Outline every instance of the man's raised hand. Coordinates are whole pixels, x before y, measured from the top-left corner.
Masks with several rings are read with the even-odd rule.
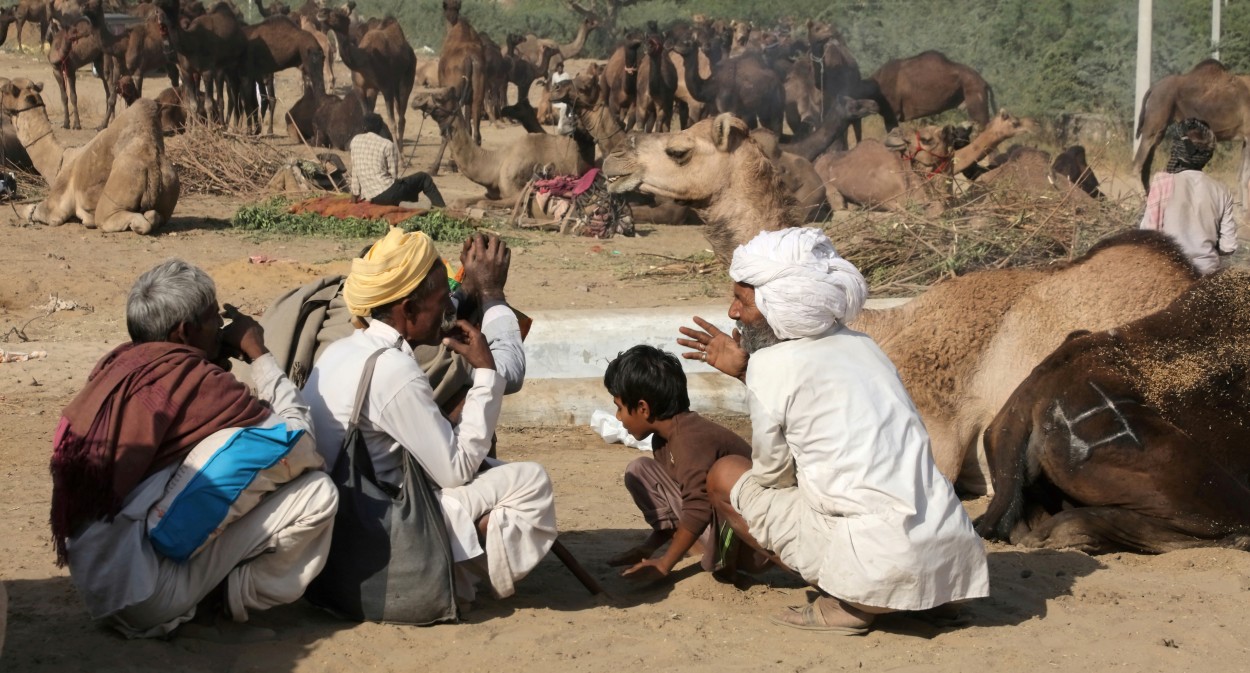
[[[504,299],[504,290],[509,272],[511,252],[505,242],[492,235],[478,234],[469,237],[462,247],[461,262],[465,272],[463,284],[466,294],[483,302]]]
[[[745,376],[749,357],[739,344],[741,336],[736,328],[731,335],[721,332],[717,327],[698,316],[694,316],[693,320],[702,330],[682,326],[678,330],[688,338],[678,338],[676,343],[692,350],[681,354],[686,359],[699,360],[729,375],[742,380]]]
[[[465,358],[469,365],[477,369],[489,369],[494,370],[496,366],[486,338],[482,335],[481,331],[466,320],[458,320],[456,333],[448,335],[443,339],[443,344],[451,350]]]

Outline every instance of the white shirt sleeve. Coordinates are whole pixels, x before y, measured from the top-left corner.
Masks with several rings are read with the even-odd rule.
[[[481,331],[486,338],[496,365],[496,370],[505,381],[504,394],[511,394],[519,391],[523,386],[526,370],[526,359],[518,320],[511,308],[505,302],[488,302],[483,317]]]
[[[797,485],[797,479],[794,458],[785,437],[782,418],[766,406],[754,392],[749,390],[749,406],[752,428],[752,465],[750,471],[759,485],[768,488],[789,488]]]
[[[435,402],[428,380],[421,374],[394,388],[395,392],[389,400],[384,400],[379,412],[368,415],[374,425],[414,456],[439,488],[455,488],[472,480],[491,447],[491,441],[500,411],[505,380],[495,370],[479,369],[474,372],[472,384],[464,402],[461,424],[453,427],[443,416]]]
[[[286,375],[272,354],[267,353],[253,361],[251,371],[256,391],[257,397],[271,406],[273,414],[283,419],[290,430],[301,429],[313,434],[313,425],[310,407],[304,400],[300,391]]]
[[[1238,225],[1234,216],[1234,208],[1232,196],[1227,194],[1223,204],[1220,222],[1218,224],[1218,236],[1217,247],[1219,255],[1230,255],[1236,252],[1238,245],[1237,235],[1238,231]]]

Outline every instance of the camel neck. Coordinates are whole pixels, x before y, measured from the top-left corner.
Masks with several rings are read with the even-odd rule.
[[[1009,137],[992,131],[987,130],[981,133],[968,145],[954,152],[952,156],[953,173],[959,173],[985,157],[998,145]]]
[[[589,28],[584,22],[580,27],[578,32],[573,42],[569,44],[560,46],[560,53],[563,58],[567,59],[577,57],[583,48],[589,32]]]
[[[688,55],[682,54],[686,88],[695,99],[702,103],[711,103],[715,97],[711,89],[712,78],[705,79],[700,76],[698,52],[697,50]]]
[[[606,106],[601,103],[590,109],[574,107],[582,126],[594,137],[605,157],[613,153],[626,140],[624,130],[612,115]]]
[[[17,137],[26,149],[36,169],[50,184],[61,170],[65,150],[55,138],[45,107],[39,106],[21,111],[13,117],[13,124]]]
[[[749,232],[778,230],[799,225],[793,202],[781,185],[772,163],[754,141],[748,141],[730,155],[729,173],[720,190],[711,197],[709,206],[699,209],[699,214],[708,225],[709,236],[718,257],[728,262],[734,246]]]
[[[467,127],[467,123],[462,119],[457,119],[453,124],[452,136],[449,142],[450,149],[460,171],[465,177],[479,184],[493,183],[497,181],[498,172],[489,170],[496,163],[491,160],[491,152],[483,149],[475,143]]]

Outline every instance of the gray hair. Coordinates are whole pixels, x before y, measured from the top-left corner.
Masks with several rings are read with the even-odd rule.
[[[203,270],[180,259],[170,259],[144,273],[136,280],[129,293],[126,310],[127,328],[132,341],[138,343],[166,341],[170,333],[182,322],[197,323],[205,312],[217,305],[214,281]]]

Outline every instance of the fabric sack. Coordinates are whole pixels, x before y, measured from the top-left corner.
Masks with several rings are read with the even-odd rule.
[[[251,511],[265,495],[309,470],[318,470],[324,468],[324,461],[311,436],[303,430],[290,430],[284,423],[268,427],[229,428],[218,431],[201,441],[185,459],[166,485],[164,496],[149,509],[146,522],[149,538],[156,552],[181,564],[194,557],[229,525]]]
[[[454,596],[454,566],[442,511],[423,468],[407,450],[403,452],[403,480],[398,488],[378,482],[358,423],[378,356],[386,349],[373,353],[365,365],[342,450],[331,474],[340,494],[329,555],[325,567],[304,594],[310,602],[341,617],[353,620],[421,625],[456,621],[458,617]]]

